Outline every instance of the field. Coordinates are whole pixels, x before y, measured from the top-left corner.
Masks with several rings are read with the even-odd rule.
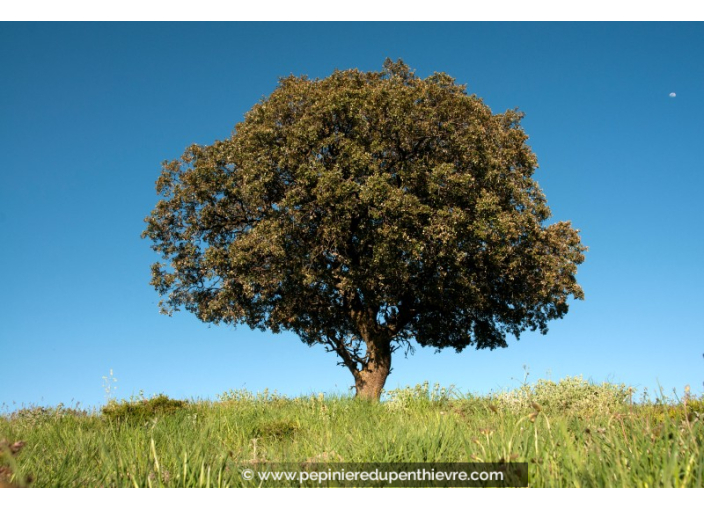
[[[216,401],[175,401],[163,396],[110,403],[99,411],[33,407],[6,413],[0,419],[0,486],[72,487],[255,487],[261,483],[242,479],[241,468],[271,462],[305,463],[476,462],[528,462],[530,487],[704,487],[704,401],[685,394],[680,398],[637,396],[623,385],[593,384],[578,378],[567,378],[557,383],[543,380],[511,391],[482,396],[462,395],[448,389],[424,385],[386,392],[382,403],[371,403],[344,396],[316,395],[291,399],[272,393],[226,392]],[[296,482],[268,482],[274,486],[297,486]]]

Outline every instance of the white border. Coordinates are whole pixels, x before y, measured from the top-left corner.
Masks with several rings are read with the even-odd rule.
[[[3,505],[8,508],[41,505],[61,506],[65,503],[75,509],[125,510],[127,504],[139,508],[164,507],[174,504],[178,508],[202,508],[213,505],[227,509],[265,508],[269,507],[280,508],[302,507],[311,510],[329,510],[332,506],[337,510],[353,510],[381,508],[484,508],[488,507],[549,510],[562,510],[577,494],[569,489],[363,489],[246,489],[224,490],[178,489],[146,490],[112,489],[107,496],[104,489],[31,489],[2,491]],[[581,489],[578,496],[581,506],[617,507],[623,504],[638,507],[642,505],[649,508],[688,507],[688,503],[694,503],[702,496],[702,489],[687,490],[669,489]],[[346,493],[339,491],[355,491]]]
[[[6,2],[0,14],[0,21],[249,21],[329,21],[336,20],[359,21],[547,21],[662,21],[700,21],[704,19],[704,4],[695,0],[642,1],[608,0],[572,1],[540,0],[536,1],[518,0],[435,0],[431,2],[415,0],[357,0],[350,2],[311,0],[238,1],[214,0],[185,1],[181,0],[127,0],[111,2],[68,0],[61,2],[45,0],[26,0],[21,2]]]

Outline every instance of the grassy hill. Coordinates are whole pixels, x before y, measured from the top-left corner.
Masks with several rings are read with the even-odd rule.
[[[216,401],[176,401],[163,396],[112,402],[99,411],[88,412],[76,409],[32,407],[0,417],[0,485],[44,487],[256,487],[261,482],[242,479],[242,467],[284,462],[300,465],[313,463],[464,462],[528,462],[530,487],[704,487],[704,400],[685,395],[680,401],[641,399],[636,404],[630,390],[622,385],[592,384],[576,377],[556,382],[542,381],[511,391],[482,396],[460,395],[448,389],[424,385],[387,392],[382,403],[371,403],[344,396],[316,396],[288,398],[272,393],[227,392]],[[297,482],[282,481],[263,484],[271,486],[298,486]]]

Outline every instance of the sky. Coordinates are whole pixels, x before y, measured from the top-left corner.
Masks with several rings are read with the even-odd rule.
[[[516,106],[527,115],[522,123],[540,165],[534,176],[546,194],[555,221],[571,220],[589,249],[577,275],[586,300],[572,302],[566,318],[550,323],[549,334],[526,333],[503,350],[455,352],[418,348],[413,356],[396,355],[387,390],[428,381],[465,392],[484,394],[517,386],[522,382],[578,376],[597,382],[623,383],[641,391],[682,394],[686,385],[701,394],[704,377],[704,335],[700,324],[704,284],[701,192],[704,181],[704,25],[700,23],[395,23],[47,24],[0,23],[0,350],[0,402],[6,410],[28,405],[101,406],[107,399],[164,393],[173,398],[213,398],[229,389],[274,390],[290,396],[314,393],[347,393],[353,384],[352,375],[321,347],[306,347],[296,336],[205,324],[183,311],[170,318],[159,314],[157,292],[149,285],[151,264],[160,259],[140,235],[158,198],[153,187],[163,161],[179,157],[187,146],[225,139],[254,103],[273,92],[279,77],[292,74],[325,77],[336,69],[380,70],[385,57],[404,60],[421,78],[440,70],[453,76],[497,113]],[[106,393],[105,379],[112,371],[116,380]]]

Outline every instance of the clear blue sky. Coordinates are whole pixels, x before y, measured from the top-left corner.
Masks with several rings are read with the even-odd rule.
[[[556,220],[572,220],[590,249],[577,277],[587,294],[564,319],[552,323],[548,335],[526,334],[503,350],[434,353],[420,348],[413,357],[396,356],[387,389],[428,380],[480,393],[513,386],[523,378],[523,365],[530,366],[530,380],[578,375],[593,379],[682,392],[687,383],[699,394],[704,380],[702,309],[704,233],[701,194],[704,181],[704,24],[542,24],[534,23],[418,24],[26,24],[4,23],[0,25],[0,349],[0,403],[101,405],[105,400],[101,379],[112,367],[118,379],[116,397],[163,392],[177,398],[214,396],[230,388],[273,389],[291,395],[313,392],[346,392],[353,380],[323,348],[307,348],[296,337],[205,325],[184,312],[169,318],[158,314],[158,295],[148,283],[155,255],[141,235],[144,219],[158,200],[153,187],[163,160],[176,158],[192,143],[206,144],[227,137],[253,104],[273,90],[279,76],[291,74],[323,77],[339,69],[379,70],[385,57],[404,59],[421,77],[442,70],[464,83],[496,112],[517,106],[526,113],[524,126],[541,165],[535,175],[546,194]]]

